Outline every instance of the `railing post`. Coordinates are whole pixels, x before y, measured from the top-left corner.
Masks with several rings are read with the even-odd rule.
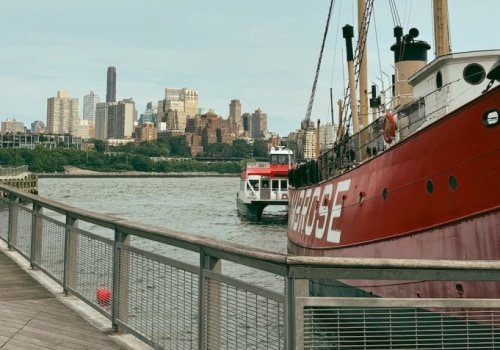
[[[219,282],[210,280],[206,286],[205,281],[205,276],[204,271],[208,270],[220,273],[222,270],[222,264],[220,259],[206,255],[202,250],[200,253],[200,266],[198,295],[199,299],[199,318],[198,329],[199,349],[207,349],[210,344],[210,349],[221,349],[220,339],[221,333],[221,303],[220,286]],[[208,345],[208,334],[211,334],[210,342]]]
[[[117,322],[117,320],[123,323],[128,322],[129,296],[129,258],[128,251],[124,251],[120,249],[119,244],[130,245],[130,236],[115,229],[114,247],[113,254],[113,275],[112,298],[112,306],[111,315],[112,327],[115,332],[120,332],[121,330]]]
[[[304,348],[303,319],[303,309],[297,307],[296,298],[301,297],[309,297],[309,279],[295,279],[292,273],[289,272],[286,280],[285,290],[286,296],[285,321],[285,328],[287,333],[285,337],[285,349],[291,350]]]
[[[12,246],[16,247],[17,243],[17,228],[19,208],[18,207],[19,202],[19,198],[13,194],[9,192],[9,225],[7,242],[9,250],[11,250]]]
[[[30,266],[31,269],[35,269],[37,264],[41,264],[43,233],[43,227],[42,220],[40,216],[44,208],[35,203],[33,203],[32,219],[31,238]]]
[[[64,263],[63,286],[64,295],[67,296],[70,294],[70,288],[76,289],[77,273],[78,244],[78,235],[72,232],[76,228],[78,228],[78,221],[66,214],[65,236],[64,255]]]

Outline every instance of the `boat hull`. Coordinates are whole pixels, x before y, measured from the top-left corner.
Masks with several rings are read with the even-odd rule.
[[[500,111],[500,89],[498,87],[362,164],[340,175],[315,185],[301,188],[290,188],[288,238],[288,249],[291,254],[317,256],[419,259],[481,260],[500,260],[500,126],[498,122],[487,126],[484,120],[489,111]],[[372,294],[381,296],[428,297],[498,297],[500,293],[498,284],[486,283],[438,282],[434,283],[414,281],[403,286],[382,281],[378,285],[364,281],[349,281],[350,285]]]
[[[473,260],[500,260],[500,247],[498,237],[500,230],[500,212],[494,212],[455,224],[397,238],[348,247],[340,247],[333,249],[315,249],[303,247],[288,241],[288,250],[291,254],[315,256],[355,257],[372,257],[402,259]],[[444,298],[448,297],[459,298],[498,298],[500,294],[500,283],[486,282],[449,281],[411,281],[358,280],[354,281],[344,281],[345,285],[338,286],[338,282],[314,281],[311,287],[316,295],[401,297]]]
[[[288,200],[253,200],[245,197],[245,194],[239,191],[236,198],[236,204],[239,215],[249,220],[261,220],[264,209],[270,205],[273,206],[288,206]]]
[[[260,220],[262,214],[265,207],[265,205],[260,205],[255,203],[243,201],[238,196],[236,199],[236,204],[238,212],[239,215],[245,217],[246,219],[253,220]]]

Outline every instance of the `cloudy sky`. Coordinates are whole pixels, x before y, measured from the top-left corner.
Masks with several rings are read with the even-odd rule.
[[[71,97],[79,98],[81,116],[84,96],[93,90],[105,101],[107,66],[115,66],[117,71],[117,100],[133,97],[139,114],[144,112],[147,102],[164,99],[164,88],[189,88],[199,90],[199,107],[214,109],[221,116],[228,117],[230,99],[240,99],[243,112],[252,112],[259,108],[268,114],[268,129],[283,136],[299,128],[308,106],[330,0],[143,0],[139,1],[123,0],[2,0],[0,20],[0,119],[13,118],[28,124],[35,120],[46,121],[46,101],[60,90],[67,90]],[[499,48],[498,25],[499,0],[448,0],[449,5],[452,48],[453,52]],[[334,102],[340,98],[345,84],[345,52],[341,31],[342,26],[355,23],[354,0],[336,0],[312,115],[313,120],[329,121],[329,89],[333,89]],[[369,79],[377,83],[386,80],[385,74],[392,74],[390,46],[393,42],[392,29],[395,24],[389,0],[376,0],[369,41]],[[419,39],[428,41],[433,47],[431,7],[431,0],[396,0],[399,22],[406,32],[411,26],[420,29]],[[428,59],[435,57],[432,48]]]

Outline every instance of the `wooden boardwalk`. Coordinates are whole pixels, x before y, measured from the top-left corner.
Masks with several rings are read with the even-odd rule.
[[[127,345],[113,340],[111,336],[93,326],[78,313],[62,303],[50,292],[0,249],[0,349],[11,350],[43,350],[47,349],[62,350],[93,349],[127,349],[136,348],[133,344]]]

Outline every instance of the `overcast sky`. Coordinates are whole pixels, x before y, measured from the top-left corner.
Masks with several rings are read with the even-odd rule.
[[[299,128],[308,106],[330,0],[143,0],[139,1],[121,0],[2,0],[0,20],[0,121],[13,117],[29,126],[35,120],[46,121],[46,99],[55,96],[58,90],[67,90],[71,97],[78,98],[81,118],[84,96],[93,90],[105,101],[107,66],[115,66],[117,73],[117,100],[133,97],[139,114],[144,112],[147,102],[164,99],[164,88],[187,88],[199,90],[199,107],[213,109],[224,118],[228,117],[230,99],[240,99],[243,112],[252,112],[259,108],[268,114],[268,129],[283,136]],[[500,48],[498,21],[500,0],[448,0],[449,5],[452,48],[453,52]],[[334,101],[341,97],[344,90],[345,52],[341,29],[346,24],[354,25],[354,0],[336,0],[312,115],[313,120],[329,121],[329,88],[333,88]],[[390,47],[394,41],[392,29],[395,25],[388,0],[375,0],[374,17],[372,21],[369,48],[369,80],[380,83],[381,76],[388,83],[384,74],[393,74]],[[433,46],[431,0],[396,0],[399,19],[406,33],[411,26],[420,29],[419,39],[428,41]],[[433,47],[429,52],[429,60],[434,58]]]

